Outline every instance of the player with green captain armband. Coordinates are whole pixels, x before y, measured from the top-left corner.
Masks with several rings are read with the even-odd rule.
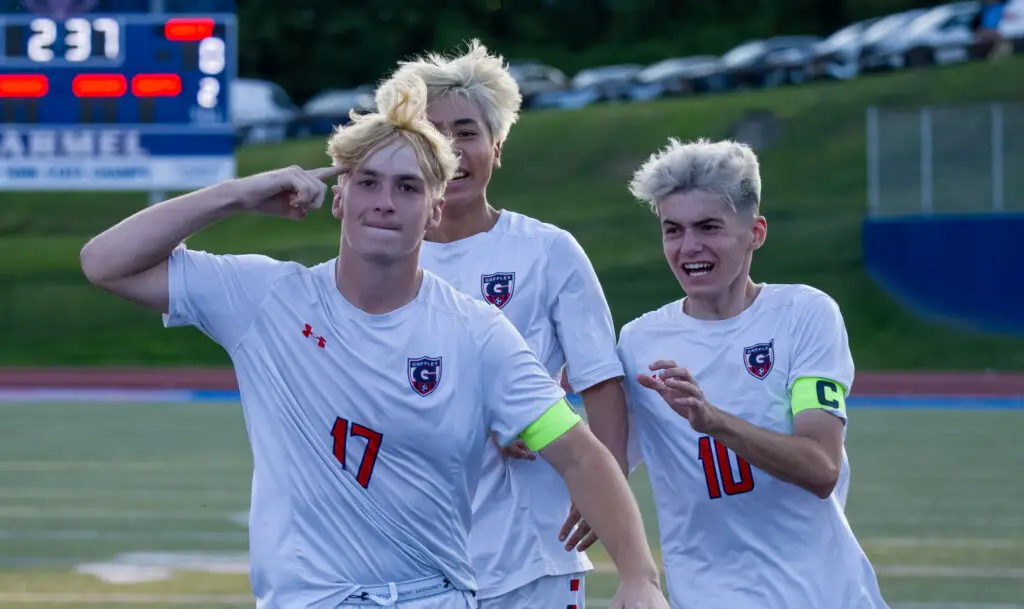
[[[819,378],[800,377],[794,382],[792,388],[791,408],[794,418],[802,412],[815,409],[820,409],[828,411],[844,419],[846,418],[845,391],[835,381]]]
[[[732,141],[683,143],[673,140],[639,167],[629,187],[633,195],[648,204],[660,223],[664,256],[686,296],[629,322],[621,331],[618,350],[625,370],[631,441],[629,460],[632,469],[641,458],[647,465],[657,509],[666,580],[672,609],[885,609],[874,571],[843,514],[850,473],[844,446],[847,421],[846,398],[853,384],[854,365],[842,316],[836,302],[822,291],[805,285],[755,283],[750,277],[751,258],[767,239],[767,222],[760,214],[761,189],[758,160],[749,147]]]
[[[530,451],[540,451],[569,430],[582,420],[582,419],[563,397],[521,433],[520,437]]]

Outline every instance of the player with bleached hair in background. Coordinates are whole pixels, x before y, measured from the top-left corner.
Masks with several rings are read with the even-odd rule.
[[[623,580],[612,606],[618,609],[666,609],[654,562],[644,537],[639,510],[609,451],[596,440],[565,400],[564,394],[501,312],[465,296],[418,264],[423,235],[440,224],[445,186],[459,164],[450,142],[426,118],[427,91],[423,81],[407,77],[387,83],[380,94],[390,102],[338,129],[329,142],[332,167],[308,171],[293,167],[234,180],[156,205],[132,216],[91,240],[81,251],[83,271],[95,285],[163,313],[166,326],[194,325],[223,347],[232,357],[254,460],[250,522],[250,577],[259,608],[394,606],[407,609],[472,609],[477,591],[467,548],[472,496],[479,477],[483,450],[493,432],[503,445],[522,439],[562,475],[603,537]],[[323,203],[327,181],[337,178],[339,192],[331,211],[342,222],[339,257],[311,268],[258,255],[213,255],[179,245],[190,235],[237,212],[249,211],[300,219]]]
[[[767,222],[760,214],[761,182],[758,158],[748,146],[730,141],[682,143],[674,139],[637,169],[628,189],[649,207],[660,223],[664,255],[685,296],[631,321],[620,331],[619,350],[625,370],[630,419],[651,479],[659,521],[664,565],[672,609],[884,609],[875,573],[843,515],[849,469],[844,444],[847,420],[846,400],[854,380],[854,365],[842,316],[836,302],[821,290],[804,285],[755,283],[749,274],[753,255],[766,242]]]
[[[605,444],[626,450],[626,405],[620,382],[623,374],[615,349],[615,329],[604,293],[587,255],[569,232],[519,213],[491,205],[487,192],[493,171],[501,166],[503,145],[519,115],[522,97],[503,59],[473,39],[465,53],[449,56],[434,53],[400,63],[392,78],[416,75],[428,84],[430,120],[453,139],[460,164],[445,193],[446,205],[440,223],[428,231],[420,263],[459,289],[500,309],[519,331],[552,377],[561,377],[564,367],[570,387],[581,395],[592,430]],[[479,598],[482,609],[517,609],[529,607],[584,607],[584,575],[594,567],[583,550],[594,541],[586,526],[559,534],[572,507],[570,495],[557,472],[520,442],[503,450],[490,445],[485,452],[480,485],[474,501],[470,549],[480,588]]]

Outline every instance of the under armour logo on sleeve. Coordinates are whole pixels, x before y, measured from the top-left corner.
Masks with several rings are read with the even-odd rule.
[[[304,326],[302,333],[304,337],[315,339],[318,347],[322,348],[326,348],[326,339],[323,337],[313,332],[311,325],[307,323]]]

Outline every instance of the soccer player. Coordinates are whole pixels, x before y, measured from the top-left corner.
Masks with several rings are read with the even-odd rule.
[[[756,283],[750,278],[751,257],[765,242],[768,224],[760,214],[761,184],[758,159],[748,146],[730,141],[682,143],[674,139],[637,169],[629,187],[635,197],[648,204],[660,223],[664,256],[686,296],[629,322],[621,331],[619,349],[625,369],[630,418],[651,478],[660,527],[663,559],[672,609],[786,609],[790,608],[869,609],[886,608],[872,568],[844,516],[844,491],[849,472],[844,446],[847,417],[845,402],[854,380],[854,366],[840,309],[830,296],[810,286]]]
[[[194,325],[223,347],[233,360],[254,460],[250,523],[251,582],[260,608],[331,608],[351,605],[396,606],[408,609],[460,609],[476,607],[475,584],[467,548],[472,498],[489,432],[505,446],[519,438],[560,472],[620,568],[621,584],[613,604],[615,608],[666,609],[637,507],[613,458],[571,411],[563,393],[500,311],[462,294],[417,264],[423,235],[441,221],[444,188],[458,165],[450,142],[426,120],[426,89],[421,80],[405,79],[387,84],[381,113],[358,117],[333,135],[327,148],[337,163],[330,168],[306,171],[293,167],[234,180],[156,205],[132,216],[93,239],[81,252],[83,271],[95,285],[163,313],[166,326]],[[190,235],[239,211],[261,212],[298,220],[323,203],[327,180],[337,177],[341,193],[331,210],[342,223],[339,257],[311,268],[258,255],[213,255],[179,245]]]
[[[623,373],[615,348],[615,330],[604,293],[588,257],[570,233],[555,226],[490,204],[487,191],[493,170],[500,166],[502,149],[511,128],[517,120],[521,102],[520,90],[501,58],[474,39],[464,54],[451,57],[433,54],[400,64],[391,78],[422,77],[429,90],[429,119],[453,139],[460,165],[445,193],[445,211],[438,226],[428,231],[420,263],[462,291],[501,310],[522,335],[552,377],[561,377],[564,366],[571,389],[581,394],[591,428],[602,441],[625,452],[627,417],[621,381]],[[570,495],[556,470],[549,463],[538,461],[520,442],[503,451],[490,445],[485,452],[480,484],[475,499],[470,545],[482,609],[518,609],[528,607],[584,607],[584,574],[593,568],[585,552],[567,552],[558,535],[572,507]],[[585,526],[569,542],[569,548],[589,546]]]

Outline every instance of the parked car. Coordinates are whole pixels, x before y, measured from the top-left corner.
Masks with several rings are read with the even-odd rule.
[[[598,102],[598,91],[592,87],[578,90],[570,89],[562,91],[545,91],[534,94],[531,99],[529,109],[550,109],[569,110],[582,108]]]
[[[300,136],[321,135],[326,135],[331,133],[336,125],[343,125],[349,123],[351,110],[362,111],[368,111],[374,107],[374,86],[366,84],[352,89],[329,89],[317,94],[304,104],[302,108],[302,116],[296,120],[298,124],[296,130]]]
[[[518,84],[523,100],[523,106],[527,108],[532,107],[535,96],[542,93],[564,91],[568,89],[569,83],[567,76],[559,69],[538,61],[530,60],[509,61],[508,70]]]
[[[718,71],[719,59],[711,55],[694,56],[668,59],[652,64],[637,74],[637,81],[642,84],[657,86],[659,95],[686,95],[723,90],[725,86],[725,79]]]
[[[884,17],[875,17],[845,26],[832,34],[815,47],[811,71],[811,77],[816,79],[820,78],[839,79],[844,80],[856,77],[859,73],[859,54],[865,34],[872,26],[880,21]]]
[[[899,32],[909,26],[914,20],[928,12],[929,9],[921,8],[906,11],[886,16],[868,28],[861,37],[858,63],[860,72],[876,72],[895,68],[883,51],[886,47],[885,41],[894,36],[899,36]]]
[[[787,84],[801,84],[807,80],[816,44],[821,43],[821,38],[816,36],[782,36],[763,40],[755,40],[744,43],[722,56],[719,63],[719,74],[723,75],[729,88],[769,88]]]
[[[887,59],[887,63],[894,68],[917,67],[936,64],[941,65],[964,62],[969,59],[969,49],[973,42],[973,35],[970,29],[970,24],[980,7],[978,2],[969,1],[941,5],[933,8],[915,19],[904,29],[885,39],[880,45],[880,54]]]
[[[231,120],[236,132],[237,141],[242,144],[281,141],[289,136],[295,120],[301,113],[288,94],[277,84],[266,80],[239,78],[231,82],[230,108]]]
[[[644,66],[637,64],[618,64],[585,69],[577,73],[571,80],[571,89],[577,91],[591,90],[595,95],[597,101],[605,102],[610,101],[622,101],[631,99],[631,89],[636,82],[637,75],[643,70]]]

